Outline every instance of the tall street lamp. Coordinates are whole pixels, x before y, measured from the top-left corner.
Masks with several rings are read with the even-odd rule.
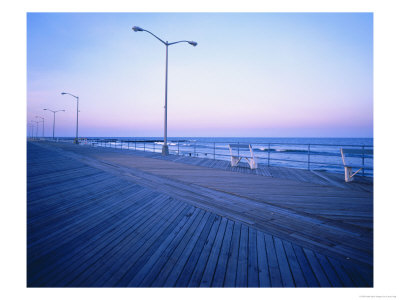
[[[76,98],[77,102],[77,111],[76,128],[76,135],[75,144],[76,144],[80,143],[78,141],[78,120],[79,104],[79,97],[71,94],[70,93],[62,92],[61,95],[69,95],[75,98]]]
[[[45,110],[49,111],[53,113],[53,138],[54,140],[55,128],[55,115],[56,113],[61,111],[64,112],[66,111],[64,110],[59,110],[55,111],[48,109],[44,108],[46,109],[42,109]]]
[[[36,116],[36,118],[39,118],[43,120],[38,122],[42,122],[42,136],[44,139],[44,118],[39,116]]]
[[[184,42],[189,44],[193,46],[197,46],[197,42],[184,40],[170,43],[167,42],[169,41],[164,41],[149,31],[144,29],[137,26],[135,26],[131,29],[136,32],[144,31],[152,35],[166,46],[166,66],[165,87],[165,104],[164,109],[165,107],[164,120],[164,143],[162,149],[162,155],[168,155],[169,153],[167,142],[167,94],[168,72],[168,46],[175,44]]]

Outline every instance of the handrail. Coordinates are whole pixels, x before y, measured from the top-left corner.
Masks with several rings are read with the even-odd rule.
[[[372,175],[373,169],[373,154],[368,154],[369,150],[373,149],[373,145],[328,144],[312,143],[307,144],[303,143],[275,142],[261,143],[256,142],[252,144],[256,159],[262,164],[270,166],[284,166],[308,169],[309,170],[324,167],[331,171],[342,172],[343,164],[335,162],[335,158],[340,159],[340,147],[348,147],[361,150],[359,155],[347,155],[350,158],[360,162],[352,164],[363,168],[362,176]],[[230,156],[228,146],[228,144],[248,143],[248,140],[239,142],[225,141],[195,141],[180,139],[169,141],[170,154],[215,159],[229,160]],[[162,141],[158,139],[143,139],[93,138],[87,138],[86,143],[92,146],[97,146],[151,152],[161,152],[162,146]],[[249,149],[239,149],[240,147],[236,149],[245,153]],[[63,138],[58,141],[69,141],[70,139]]]

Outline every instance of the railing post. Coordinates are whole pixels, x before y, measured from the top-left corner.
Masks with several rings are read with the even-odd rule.
[[[194,158],[196,155],[196,140],[194,143]]]
[[[144,146],[144,153],[146,150],[146,146],[145,148],[146,142],[143,142]]]
[[[365,146],[362,146],[362,169],[363,167],[362,172],[362,176],[365,176],[365,171],[364,167],[365,159]]]
[[[270,142],[268,145],[268,168],[270,165]]]
[[[128,151],[130,148],[130,141],[128,141]]]
[[[237,151],[237,155],[240,156],[239,143],[239,142],[236,143],[238,144]]]
[[[180,144],[178,140],[178,156],[180,153]]]
[[[153,141],[153,152],[155,152],[155,143]]]
[[[310,170],[310,144],[308,144],[308,170]]]
[[[136,139],[134,142],[134,148],[136,152]]]
[[[213,148],[214,159],[215,161],[215,154],[216,144],[214,141],[214,150]]]

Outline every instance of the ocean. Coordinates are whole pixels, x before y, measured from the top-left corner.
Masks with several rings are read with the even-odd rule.
[[[365,150],[373,150],[373,138],[255,138],[229,137],[225,138],[217,137],[169,137],[168,142],[170,154],[181,155],[213,159],[230,160],[230,154],[228,144],[251,144],[259,165],[260,164],[315,170],[339,173],[343,173],[343,163],[339,148]],[[97,146],[156,152],[161,152],[163,142],[163,138],[159,137],[94,137],[92,138],[87,138],[87,143]],[[365,167],[360,173],[365,176],[373,176],[373,155],[363,154],[348,154],[346,157],[346,164],[356,167]],[[236,149],[238,155],[245,156],[250,156],[249,150],[242,148]]]

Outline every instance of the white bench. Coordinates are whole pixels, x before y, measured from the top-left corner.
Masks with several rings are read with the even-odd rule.
[[[242,158],[246,159],[251,169],[257,169],[257,164],[252,147],[250,144],[229,144],[229,148],[231,157],[231,165],[232,167],[237,166]],[[240,149],[245,149],[249,151],[250,152],[250,156],[246,156],[238,155],[238,153]]]
[[[363,149],[348,149],[342,148],[340,149],[345,172],[345,182],[349,182],[354,180],[354,175],[355,175],[364,168],[362,166],[361,168],[354,166],[347,165],[345,159],[345,154],[359,154],[363,155],[368,154],[366,155],[371,155],[373,154],[373,150],[367,149],[369,150]],[[352,169],[354,168],[359,168],[356,172],[353,173]]]

